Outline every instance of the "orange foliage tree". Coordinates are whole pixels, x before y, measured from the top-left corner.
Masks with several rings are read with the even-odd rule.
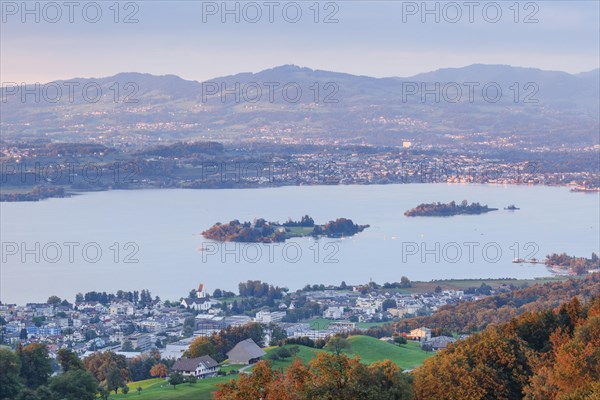
[[[168,374],[168,369],[165,364],[160,363],[153,365],[150,371],[150,375],[153,377],[158,377],[163,378],[167,376]]]
[[[595,298],[585,307],[576,297],[555,311],[547,311],[525,314],[512,320],[506,324],[490,327],[483,331],[451,346],[428,360],[415,371],[414,391],[416,400],[441,399],[459,399],[482,400],[486,399],[513,400],[600,400],[600,298]]]
[[[344,354],[339,355],[328,353],[320,353],[305,366],[299,358],[294,360],[285,373],[273,370],[269,361],[262,361],[257,364],[250,375],[242,374],[237,381],[233,380],[220,386],[214,397],[217,400],[233,400],[252,399],[275,400],[309,400],[316,399],[327,400],[350,399],[373,400],[407,400],[412,398],[410,386],[410,376],[404,373],[394,364],[388,360],[370,365],[361,364],[359,357],[349,358]]]

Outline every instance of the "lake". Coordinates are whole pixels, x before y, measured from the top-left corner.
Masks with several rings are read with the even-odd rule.
[[[236,291],[239,282],[251,279],[264,281],[295,290],[309,283],[339,284],[342,280],[349,284],[365,283],[371,279],[379,283],[398,281],[404,275],[413,280],[464,278],[532,278],[550,275],[544,266],[512,263],[513,258],[544,258],[548,253],[559,252],[588,257],[600,248],[600,203],[598,194],[569,193],[568,188],[558,187],[456,184],[413,184],[403,185],[285,187],[261,189],[193,190],[145,190],[92,192],[68,198],[29,203],[0,203],[2,246],[0,300],[10,303],[42,302],[54,294],[73,302],[76,292],[148,289],[163,299],[178,299],[203,282],[210,294],[216,288]],[[351,218],[355,223],[372,225],[367,230],[351,238],[329,239],[296,238],[283,244],[219,244],[205,239],[199,234],[215,223],[259,218],[283,222],[289,218],[298,219],[305,214],[311,215],[318,224],[340,217]],[[488,205],[501,210],[480,215],[444,217],[404,217],[403,212],[421,203],[458,201],[464,200]],[[513,203],[522,209],[508,212],[502,209]]]

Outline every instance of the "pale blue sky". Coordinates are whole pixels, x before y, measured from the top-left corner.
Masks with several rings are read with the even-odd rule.
[[[45,21],[42,9],[47,2],[39,2],[40,24],[34,21],[35,15],[24,15],[19,2],[2,1],[0,60],[2,82],[45,82],[56,79],[109,76],[119,72],[146,72],[154,74],[175,74],[187,79],[203,80],[244,71],[257,71],[279,65],[290,64],[371,76],[407,76],[444,67],[457,67],[475,63],[506,64],[572,72],[588,71],[599,67],[600,1],[550,1],[520,2],[519,24],[514,22],[514,1],[497,1],[503,13],[498,23],[487,22],[482,14],[484,5],[488,7],[487,18],[494,18],[495,7],[483,0],[474,8],[473,23],[468,22],[469,10],[462,0],[457,2],[463,15],[458,23],[449,23],[442,14],[438,24],[430,14],[424,24],[421,20],[421,9],[408,16],[413,5],[420,7],[422,2],[384,1],[335,1],[337,23],[323,24],[324,15],[335,10],[334,6],[320,1],[319,23],[314,23],[314,1],[298,1],[303,14],[298,23],[287,22],[282,16],[283,1],[275,8],[274,23],[269,23],[265,1],[256,1],[264,13],[258,23],[234,22],[232,15],[222,24],[220,10],[203,22],[203,9],[222,2],[184,1],[138,1],[135,16],[140,22],[129,24],[114,22],[113,1],[100,1],[103,14],[98,23],[85,22],[82,15],[83,1],[74,11],[74,24],[68,21],[68,8],[61,7],[62,16],[56,24]],[[121,1],[120,21],[135,8]],[[533,11],[539,22],[526,24],[522,21]],[[454,18],[456,9],[446,6],[447,19]],[[56,12],[48,5],[46,18],[54,18]],[[287,17],[294,17],[294,8],[289,5]],[[93,8],[88,8],[88,17],[94,18]],[[439,2],[440,12],[448,1]],[[435,8],[435,2],[429,2],[428,7]],[[35,1],[27,5],[33,9]],[[20,17],[28,18],[24,24]]]

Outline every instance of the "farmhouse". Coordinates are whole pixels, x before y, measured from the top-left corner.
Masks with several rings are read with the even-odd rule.
[[[431,337],[431,329],[425,327],[421,327],[421,328],[414,329],[410,331],[410,332],[407,336],[408,339],[414,340],[418,340],[422,341],[425,340],[429,340]]]
[[[185,358],[178,359],[173,366],[172,371],[180,373],[185,376],[194,376],[198,378],[204,378],[218,375],[217,374],[218,363],[214,359],[207,355],[191,359]]]
[[[252,364],[258,361],[260,357],[264,356],[266,354],[253,340],[249,338],[236,344],[233,349],[228,352],[227,355],[231,364]]]
[[[430,346],[432,350],[436,350],[446,349],[448,345],[448,344],[456,342],[456,339],[446,336],[440,336],[436,337],[433,337],[428,340],[421,342],[421,347]]]

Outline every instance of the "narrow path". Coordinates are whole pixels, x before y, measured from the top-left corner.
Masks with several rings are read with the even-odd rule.
[[[246,366],[245,366],[239,369],[238,371],[239,373],[243,372],[247,369],[253,366],[253,364],[251,364]]]

